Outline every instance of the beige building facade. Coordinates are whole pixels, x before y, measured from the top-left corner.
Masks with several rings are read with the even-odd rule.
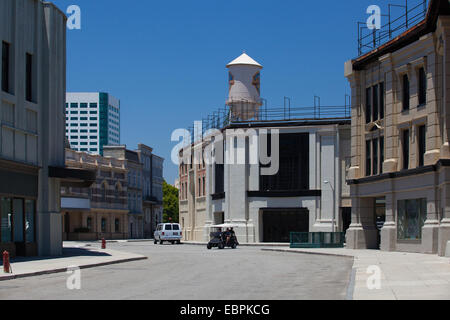
[[[200,163],[195,164],[188,159],[180,158],[179,175],[179,221],[182,227],[183,233],[183,240],[188,241],[203,241],[205,237],[205,225],[208,215],[206,211],[207,207],[207,197],[211,197],[211,193],[207,192],[206,181],[206,165],[204,161]],[[192,149],[193,152],[186,152],[190,154],[194,154],[195,150],[204,150],[205,144],[199,141]]]
[[[425,20],[398,37],[370,52],[345,64],[345,75],[350,83],[352,92],[351,165],[347,178],[350,185],[352,206],[352,222],[347,234],[347,247],[352,249],[377,248],[386,251],[399,251],[429,253],[443,255],[450,237],[450,34],[450,14],[448,1],[431,0]]]
[[[96,181],[88,187],[82,185],[76,186],[67,186],[62,183],[61,194],[61,207],[63,234],[63,239],[71,241],[84,241],[105,239],[109,240],[128,239],[128,214],[127,191],[127,171],[125,167],[125,160],[106,157],[66,149],[66,166],[74,170],[79,169],[84,169],[96,172]]]

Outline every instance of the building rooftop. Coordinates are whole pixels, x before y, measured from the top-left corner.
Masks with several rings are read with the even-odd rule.
[[[375,61],[380,57],[386,54],[391,53],[418,40],[423,36],[436,30],[438,17],[441,15],[450,15],[450,6],[448,0],[429,0],[428,7],[425,0],[415,1],[415,5],[408,6],[409,0],[403,8],[405,11],[403,15],[395,19],[392,19],[390,10],[388,23],[382,26],[381,29],[364,33],[364,27],[361,27],[361,23],[358,23],[358,50],[359,54],[358,58],[352,60],[353,68],[359,70],[369,63]],[[395,5],[388,5],[390,7]]]
[[[263,68],[262,65],[257,62],[252,58],[249,56],[244,52],[243,54],[231,62],[227,65],[227,68],[231,66],[238,65],[251,65]]]

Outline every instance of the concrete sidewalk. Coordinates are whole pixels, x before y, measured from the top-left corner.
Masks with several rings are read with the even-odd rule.
[[[349,288],[348,299],[361,300],[450,300],[450,259],[432,255],[412,253],[392,252],[385,252],[374,250],[326,249],[297,249],[275,248],[264,248],[263,251],[273,251],[308,254],[315,254],[354,257],[353,274]],[[368,273],[368,268],[372,266],[376,266],[380,268],[381,274],[381,289],[370,290],[367,285],[368,280],[374,273]]]
[[[106,249],[102,251],[99,246],[94,245],[88,246],[80,244],[64,244],[63,256],[54,258],[53,257],[25,258],[16,258],[11,261],[12,273],[8,274],[3,273],[3,266],[1,266],[0,273],[0,281],[8,280],[54,273],[66,272],[69,267],[78,267],[82,269],[127,262],[148,259],[145,256],[132,253],[129,253]]]

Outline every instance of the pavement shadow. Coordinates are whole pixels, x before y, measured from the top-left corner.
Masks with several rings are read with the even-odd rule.
[[[61,256],[43,257],[16,257],[11,259],[11,263],[25,262],[38,261],[44,261],[48,260],[65,258],[84,257],[101,257],[112,256],[105,252],[89,250],[88,248],[63,248],[63,252]],[[0,265],[3,265],[2,259],[0,259]]]

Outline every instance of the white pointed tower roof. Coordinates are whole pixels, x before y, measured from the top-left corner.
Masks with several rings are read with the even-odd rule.
[[[228,64],[227,67],[229,67],[235,65],[251,65],[263,68],[262,65],[257,62],[249,56],[244,52],[243,54]]]

